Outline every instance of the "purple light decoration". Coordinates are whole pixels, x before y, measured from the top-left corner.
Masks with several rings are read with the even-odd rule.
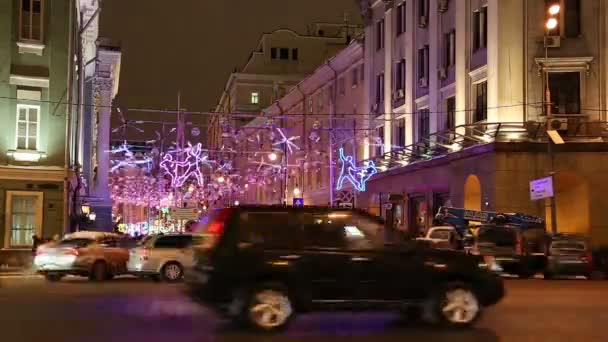
[[[282,129],[278,128],[277,129],[281,137],[281,139],[274,143],[273,142],[273,146],[285,144],[287,150],[290,154],[293,153],[293,149],[299,150],[299,147],[292,141],[301,138],[298,136],[294,136],[287,138]]]
[[[343,184],[345,180],[349,181],[357,191],[364,192],[366,189],[366,183],[371,177],[377,173],[377,170],[373,161],[368,161],[364,167],[357,167],[354,162],[354,158],[351,156],[344,156],[344,148],[339,148],[339,158],[342,163],[341,168],[340,175],[337,182],[336,190],[340,190],[343,188]]]
[[[172,154],[165,154],[159,165],[171,178],[171,185],[174,187],[181,187],[189,178],[194,177],[200,187],[204,185],[204,181],[200,166],[203,164],[207,165],[211,162],[207,161],[208,156],[202,156],[202,146],[200,142],[198,144],[192,147],[192,146],[186,149],[187,155],[186,160],[182,161],[174,160]]]

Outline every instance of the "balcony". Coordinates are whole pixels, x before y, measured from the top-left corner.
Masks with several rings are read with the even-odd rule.
[[[382,155],[361,162],[362,165],[367,165],[372,160],[380,172],[421,163],[428,161],[442,158],[452,154],[471,149],[475,147],[499,143],[514,143],[547,144],[546,124],[542,122],[526,122],[508,123],[481,123],[461,125],[449,130],[438,132],[430,135],[413,144],[387,152]],[[556,123],[552,125],[560,134],[566,144],[585,143],[608,143],[608,122],[600,121],[589,121],[579,118],[571,118],[561,122],[558,128]]]

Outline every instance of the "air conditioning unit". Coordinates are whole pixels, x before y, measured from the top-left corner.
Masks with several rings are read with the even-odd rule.
[[[438,0],[438,10],[440,13],[444,13],[448,10],[449,0]]]
[[[398,89],[396,93],[396,98],[400,99],[404,97],[404,90],[402,89]]]
[[[550,126],[553,129],[559,131],[567,131],[568,129],[568,119],[566,118],[553,118],[555,119],[551,119]]]
[[[447,69],[444,67],[442,67],[438,69],[438,76],[440,80],[444,80],[447,79]]]
[[[556,48],[560,47],[561,43],[561,37],[559,36],[546,36],[544,41],[545,43],[545,47],[550,48]]]
[[[428,81],[426,77],[423,77],[419,79],[419,86],[422,87],[428,87]]]
[[[418,22],[418,26],[422,28],[423,28],[427,27],[428,23],[428,17],[426,16],[420,16]]]

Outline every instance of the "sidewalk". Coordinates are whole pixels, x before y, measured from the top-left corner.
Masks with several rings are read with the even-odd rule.
[[[31,267],[17,267],[5,265],[0,265],[0,276],[14,276],[31,275],[35,274],[35,270]]]

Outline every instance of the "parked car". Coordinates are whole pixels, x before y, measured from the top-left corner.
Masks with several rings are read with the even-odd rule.
[[[194,240],[200,238],[200,235],[186,234],[154,235],[142,240],[136,248],[130,250],[129,261],[127,266],[129,273],[140,276],[149,276],[155,279],[173,282],[182,280],[184,272],[184,267],[191,266],[193,258],[191,246]]]
[[[89,279],[96,281],[108,280],[119,274],[126,273],[126,265],[128,258],[128,250],[122,245],[123,237],[118,234],[99,232],[82,231],[66,235],[63,239],[56,242],[52,242],[38,247],[34,261],[37,272],[45,276],[48,281],[59,281],[66,275],[73,275],[89,277]]]
[[[592,253],[589,242],[583,236],[573,235],[558,234],[550,237],[548,244],[547,255],[547,264],[544,273],[545,279],[551,279],[563,275],[573,276],[580,275],[584,276],[590,279],[593,271],[593,262]]]
[[[187,269],[185,279],[189,293],[195,301],[203,303],[236,321],[264,331],[274,331],[285,327],[296,313],[326,310],[376,310],[397,309],[411,317],[458,327],[472,325],[479,317],[483,308],[497,303],[504,295],[502,278],[490,271],[483,258],[457,251],[428,248],[414,239],[400,244],[387,244],[373,236],[381,230],[382,223],[374,217],[361,211],[325,208],[251,207],[242,206],[214,211],[204,229],[206,236],[194,248],[195,260],[192,268]]]
[[[417,238],[417,240],[424,241],[428,241],[434,248],[463,249],[463,239],[454,227],[448,226],[436,226],[429,229],[424,237]]]

